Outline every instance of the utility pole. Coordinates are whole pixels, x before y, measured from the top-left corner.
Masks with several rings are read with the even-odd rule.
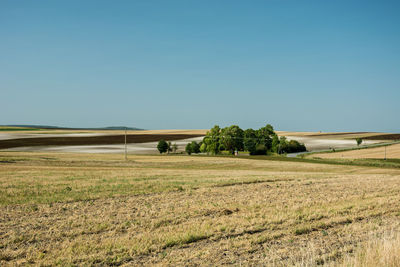
[[[127,127],[125,127],[125,160],[127,160]]]
[[[385,147],[384,160],[386,160],[386,148],[387,146],[385,144],[384,149]]]

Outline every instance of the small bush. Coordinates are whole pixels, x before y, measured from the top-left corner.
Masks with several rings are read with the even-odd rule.
[[[357,146],[361,145],[362,141],[363,142],[362,138],[356,138]]]
[[[200,145],[195,141],[192,142],[187,144],[185,148],[185,150],[187,153],[187,154],[191,155],[193,153],[198,154],[196,153],[200,153]]]

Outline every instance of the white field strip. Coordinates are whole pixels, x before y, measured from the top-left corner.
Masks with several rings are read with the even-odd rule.
[[[112,145],[95,145],[73,146],[43,146],[21,147],[0,150],[3,151],[13,151],[36,152],[60,152],[83,153],[114,153],[119,154],[124,153],[125,149],[124,144]],[[146,143],[133,143],[127,144],[127,149],[129,154],[151,154],[158,153],[157,146],[158,142],[148,142]],[[185,139],[181,140],[171,141],[172,144],[176,143],[178,146],[178,152],[184,151],[187,143],[194,141],[198,142],[202,141],[203,137],[197,137],[193,138]]]
[[[300,143],[304,143],[308,151],[317,151],[333,149],[337,149],[350,148],[357,147],[357,144],[355,140],[333,139],[326,139],[314,137],[308,137],[290,136],[286,136],[288,140],[296,140],[300,142]],[[363,140],[362,146],[363,145],[369,145],[379,143],[383,141],[371,140]]]

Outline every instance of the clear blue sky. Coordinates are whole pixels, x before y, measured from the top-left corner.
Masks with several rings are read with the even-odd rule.
[[[191,128],[209,128],[216,124],[223,126],[237,124],[244,128],[258,128],[270,122],[277,130],[367,131],[400,132],[400,1],[337,0],[331,1],[266,0],[262,1],[193,1],[189,0],[175,1],[98,1],[1,1],[0,5],[0,124],[40,124],[77,127],[90,127],[124,125],[152,129]]]

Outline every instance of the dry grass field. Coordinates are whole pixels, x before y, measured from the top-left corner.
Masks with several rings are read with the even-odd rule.
[[[309,157],[317,157],[327,159],[343,158],[346,159],[385,159],[385,149],[384,145],[379,147],[369,148],[356,150],[352,150],[340,152],[330,153],[323,153],[313,154]],[[386,146],[386,158],[391,159],[400,159],[400,144],[393,144],[395,145]]]
[[[400,169],[271,160],[257,160],[227,157],[179,156],[130,156],[127,162],[118,154],[76,154],[0,152],[0,266],[9,266],[27,264],[48,266],[101,265],[124,265],[128,266],[147,265],[204,265],[209,266],[227,264],[239,265],[296,266],[312,266],[321,264],[351,266],[374,261],[364,256],[372,247],[387,254],[387,265],[396,261],[392,254],[398,251],[398,238],[387,239],[391,233],[397,233],[400,225]],[[389,243],[394,244],[389,252],[385,249]]]

